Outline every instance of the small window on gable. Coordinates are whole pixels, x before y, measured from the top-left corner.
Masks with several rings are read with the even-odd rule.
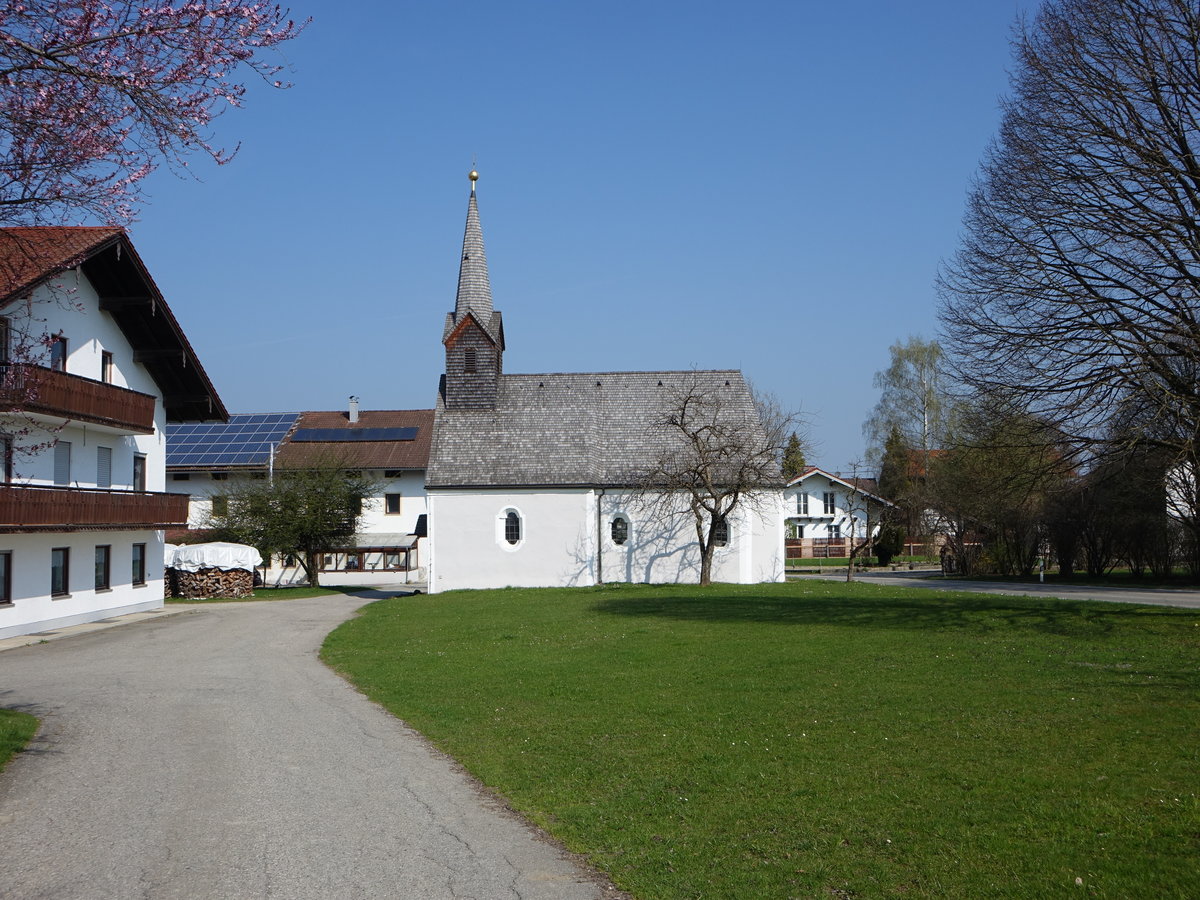
[[[464,371],[467,373],[477,373],[477,350],[474,348],[466,348],[464,352]]]
[[[50,350],[50,368],[55,371],[66,372],[66,366],[68,347],[67,339],[63,335],[58,335],[51,339]]]
[[[712,541],[715,547],[724,547],[728,545],[729,541],[729,528],[727,520],[721,519],[714,522],[712,532]]]
[[[619,545],[623,545],[627,542],[629,535],[629,522],[624,516],[615,516],[611,523],[611,538],[614,544]]]
[[[102,351],[101,356],[101,381],[109,384],[113,383],[113,354],[108,351]]]

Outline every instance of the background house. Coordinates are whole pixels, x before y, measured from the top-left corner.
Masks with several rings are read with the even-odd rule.
[[[360,410],[353,398],[347,410],[234,415],[227,424],[184,425],[168,429],[167,452],[168,490],[191,495],[188,522],[190,529],[204,529],[215,504],[219,504],[243,482],[270,478],[275,469],[336,466],[363,471],[377,486],[376,494],[365,502],[356,535],[345,546],[331,547],[321,557],[322,573],[335,574],[338,584],[364,584],[424,579],[421,539],[424,535],[427,509],[424,485],[433,425],[433,410]],[[268,584],[288,584],[304,580],[303,570],[291,560],[274,556],[263,573]]]
[[[835,558],[848,556],[853,542],[861,542],[878,531],[882,513],[894,504],[875,494],[875,479],[855,478],[846,479],[811,465],[784,488],[784,499],[787,558]]]
[[[187,503],[164,490],[165,427],[168,422],[225,418],[226,411],[167,305],[122,228],[0,228],[0,453],[4,461],[0,498],[0,637],[34,632],[162,606],[163,600],[163,530],[186,522]]]

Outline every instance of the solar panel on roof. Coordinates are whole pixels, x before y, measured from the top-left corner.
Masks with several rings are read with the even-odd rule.
[[[167,467],[181,467],[267,466],[272,445],[278,445],[299,419],[296,413],[282,414],[247,414],[231,416],[228,423],[191,423],[167,426]]]
[[[419,429],[415,427],[389,427],[385,428],[298,428],[291,438],[291,442],[349,442],[410,441],[415,440]]]

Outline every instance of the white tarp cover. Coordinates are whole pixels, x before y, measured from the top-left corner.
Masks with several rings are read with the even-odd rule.
[[[169,555],[166,560],[167,567],[188,572],[214,568],[224,570],[240,569],[251,571],[263,561],[260,553],[254,547],[228,542],[213,542],[193,545],[180,545],[176,547],[173,557]]]

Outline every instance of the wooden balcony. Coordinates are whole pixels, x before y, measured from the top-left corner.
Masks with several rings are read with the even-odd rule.
[[[155,396],[76,375],[27,364],[0,365],[0,409],[21,411],[110,426],[135,433],[152,434],[154,429]]]
[[[143,530],[181,527],[187,524],[189,495],[183,494],[24,485],[0,485],[0,533],[54,531],[125,530]]]

